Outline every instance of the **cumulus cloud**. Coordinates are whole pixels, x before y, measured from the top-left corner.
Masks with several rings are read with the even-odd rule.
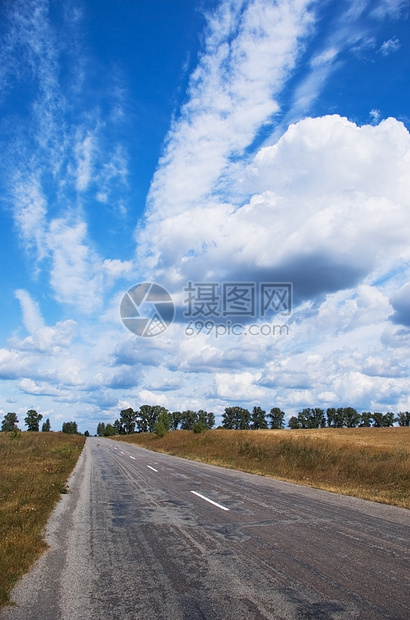
[[[29,351],[46,352],[52,354],[58,353],[63,349],[69,349],[77,332],[77,322],[69,318],[68,320],[57,322],[54,327],[44,326],[37,329],[29,336],[21,340],[14,337],[10,339],[11,344],[19,350],[23,351],[25,350]]]
[[[326,293],[349,288],[361,282],[378,266],[391,263],[407,251],[406,231],[409,227],[408,196],[410,192],[410,180],[407,173],[410,163],[410,136],[402,123],[390,118],[376,126],[358,126],[344,118],[335,115],[315,119],[309,118],[291,126],[277,144],[261,149],[246,170],[246,185],[253,195],[242,207],[210,201],[202,206],[188,209],[182,214],[165,213],[146,229],[158,258],[156,273],[168,279],[167,284],[174,286],[190,279],[219,279],[262,281],[293,281],[296,302]]]
[[[18,382],[18,386],[23,393],[35,395],[54,396],[61,396],[61,392],[60,388],[52,387],[50,385],[42,383],[36,383],[31,379],[25,378]]]
[[[34,372],[33,367],[34,358],[21,355],[19,351],[5,348],[0,348],[0,378],[5,380],[12,379],[16,379],[27,373]]]
[[[407,286],[393,296],[391,292],[406,276],[398,267],[409,258],[406,233],[410,225],[408,208],[410,137],[402,123],[390,118],[375,126],[358,126],[345,118],[335,115],[318,118],[308,118],[292,125],[275,145],[262,148],[244,170],[243,183],[252,197],[241,206],[209,200],[181,214],[163,213],[149,229],[159,259],[154,274],[177,292],[188,281],[293,281],[294,305],[288,337],[269,341],[262,338],[210,339],[202,334],[191,339],[173,334],[175,371],[194,373],[208,398],[221,401],[270,403],[292,411],[304,406],[338,406],[342,403],[366,408],[388,406],[406,387],[407,362],[403,353],[404,335],[388,330],[388,319],[406,324]],[[389,339],[390,353],[382,345]]]
[[[143,404],[157,405],[166,407],[168,403],[167,402],[167,397],[163,394],[158,394],[150,390],[144,389],[139,391],[138,395],[141,406]]]
[[[259,402],[261,398],[264,398],[265,394],[261,388],[256,385],[260,377],[260,373],[241,372],[243,373],[219,373],[215,374],[215,395],[221,399],[230,401],[252,403]]]
[[[181,292],[188,281],[205,282],[293,282],[294,304],[289,336],[269,343],[264,339],[230,338],[215,340],[201,334],[191,339],[172,333],[175,344],[173,371],[193,374],[209,398],[241,401],[270,399],[285,407],[348,404],[367,407],[387,402],[387,383],[392,395],[400,393],[408,366],[403,357],[404,331],[389,329],[388,320],[405,323],[407,289],[394,298],[391,291],[403,285],[405,276],[399,268],[409,257],[406,233],[410,225],[408,206],[410,191],[410,135],[403,124],[392,118],[380,121],[379,111],[371,111],[373,125],[359,125],[338,115],[299,119],[309,109],[329,75],[338,68],[343,52],[377,48],[374,40],[362,26],[361,16],[369,9],[368,3],[350,3],[324,44],[310,59],[310,70],[296,88],[290,110],[264,146],[240,162],[237,158],[256,136],[251,115],[241,117],[242,132],[235,132],[236,92],[252,89],[249,74],[233,69],[240,64],[230,50],[242,50],[246,58],[250,38],[254,47],[270,45],[247,30],[247,12],[242,20],[234,11],[218,15],[219,28],[209,32],[209,44],[192,79],[188,99],[179,121],[174,124],[150,192],[150,208],[145,222],[137,234],[140,270],[168,287],[182,306]],[[308,38],[311,16],[306,6],[299,5],[298,31],[284,18],[290,37],[297,33],[290,56],[280,56],[282,72],[271,75],[288,75],[304,36]],[[270,90],[272,102],[278,103],[282,80],[266,78],[266,85],[257,84],[261,93]],[[242,99],[240,113],[255,102],[254,93]],[[255,126],[272,119],[272,110],[263,110]],[[379,9],[393,16],[393,3],[379,3]],[[265,16],[259,33],[276,28]],[[222,94],[209,104],[208,90]],[[218,76],[233,87],[229,89],[216,81]],[[202,139],[207,119],[207,140]],[[229,31],[235,43],[227,43]],[[219,142],[227,130],[230,137]],[[382,344],[389,342],[388,353]]]
[[[394,323],[397,323],[405,326],[410,327],[410,283],[407,283],[399,289],[391,298],[391,303],[394,309],[394,313],[392,314],[391,319]]]

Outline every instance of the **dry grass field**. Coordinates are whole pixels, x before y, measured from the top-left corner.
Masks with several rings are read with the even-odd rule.
[[[46,544],[42,537],[44,527],[52,510],[63,492],[67,492],[66,482],[83,448],[85,437],[60,433],[46,433],[28,432],[16,433],[13,439],[10,433],[0,432],[0,606],[8,601],[11,588],[21,575],[27,571],[33,562],[45,548]]]
[[[275,478],[379,502],[410,508],[410,426],[389,428],[369,428],[297,430],[238,431],[226,430],[212,430],[197,434],[187,431],[170,432],[161,439],[153,434],[136,434],[115,437],[115,439],[137,444],[152,450]]]

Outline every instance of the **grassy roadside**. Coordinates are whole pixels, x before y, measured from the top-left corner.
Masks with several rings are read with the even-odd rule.
[[[18,579],[28,570],[33,562],[47,546],[42,537],[44,527],[52,510],[59,499],[61,493],[67,492],[66,482],[77,461],[85,441],[85,437],[60,433],[43,433],[29,432],[17,433],[13,439],[10,433],[0,432],[0,607],[9,601],[9,592]]]
[[[161,439],[152,433],[113,437],[114,439],[137,444],[152,450],[248,472],[268,476],[287,481],[410,509],[410,427],[368,428],[336,429],[246,431],[212,430],[197,434],[187,431],[170,432]]]

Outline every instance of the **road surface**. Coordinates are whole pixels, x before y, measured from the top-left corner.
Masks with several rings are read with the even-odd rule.
[[[410,618],[410,560],[409,539],[410,511],[338,495],[151,452],[136,446],[98,438],[89,438],[69,484],[71,492],[62,498],[48,525],[47,536],[50,548],[13,592],[16,607],[3,609],[0,620],[217,620],[292,619],[298,620],[353,619],[385,620]]]

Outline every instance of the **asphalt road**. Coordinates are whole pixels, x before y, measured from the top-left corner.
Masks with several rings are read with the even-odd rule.
[[[48,525],[47,536],[50,548],[13,592],[17,606],[5,609],[0,615],[1,620],[163,620],[338,619],[410,619],[410,556],[409,541],[410,511],[386,506],[150,452],[136,446],[90,437],[69,483],[71,492],[62,498]]]

